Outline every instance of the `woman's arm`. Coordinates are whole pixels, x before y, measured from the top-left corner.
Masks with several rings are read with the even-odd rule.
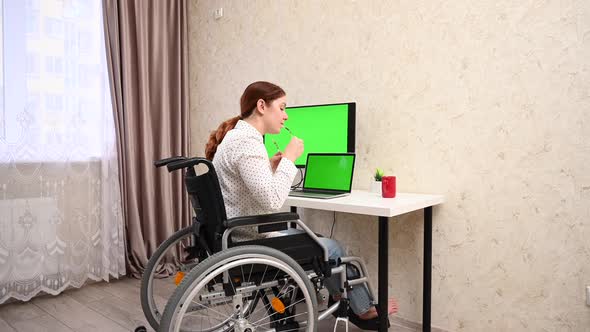
[[[275,172],[272,171],[270,162],[265,149],[263,145],[258,142],[248,142],[247,144],[254,143],[252,149],[244,149],[236,161],[240,175],[252,195],[262,207],[271,211],[280,209],[284,203],[287,197],[296,174],[297,170],[292,161],[286,158],[282,158],[278,164]]]

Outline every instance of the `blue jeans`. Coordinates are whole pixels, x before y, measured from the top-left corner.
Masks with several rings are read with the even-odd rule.
[[[352,287],[352,289],[347,291],[347,298],[349,299],[351,308],[355,314],[360,315],[368,311],[372,306],[371,298],[365,284],[360,284]],[[328,248],[329,258],[334,260],[346,256],[344,248],[335,240],[328,238],[319,238],[321,243]],[[325,279],[325,284],[331,296],[337,296],[341,294],[340,287],[341,283],[340,274],[330,276],[332,277]],[[360,277],[360,276],[357,270],[347,265],[347,279],[350,280]]]

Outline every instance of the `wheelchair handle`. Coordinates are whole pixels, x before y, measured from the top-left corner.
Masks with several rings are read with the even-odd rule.
[[[208,169],[213,169],[213,164],[208,159],[200,157],[194,157],[196,158],[186,159],[177,161],[167,164],[168,171],[170,172],[183,168],[188,168],[203,163],[207,165]]]
[[[180,156],[174,156],[176,157],[171,157],[155,161],[154,164],[155,167],[158,168],[166,165],[170,163],[186,159],[186,157]]]

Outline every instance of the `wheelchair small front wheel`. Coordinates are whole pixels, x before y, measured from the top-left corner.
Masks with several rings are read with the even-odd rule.
[[[172,295],[166,306],[160,322],[160,331],[195,331],[216,332],[300,331],[317,332],[317,301],[314,289],[305,271],[289,256],[275,249],[262,246],[239,246],[218,253],[204,260],[184,278],[182,282]]]

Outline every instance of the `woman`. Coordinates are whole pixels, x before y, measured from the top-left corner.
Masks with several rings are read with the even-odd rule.
[[[304,151],[303,140],[293,137],[283,152],[279,152],[269,159],[263,141],[263,134],[278,134],[288,118],[286,111],[286,94],[282,88],[269,82],[254,82],[246,88],[240,99],[240,115],[223,122],[216,131],[212,133],[206,146],[206,158],[213,161],[219,180],[228,218],[272,213],[281,208],[286,200],[297,171],[294,162]],[[356,286],[348,294],[352,310],[361,320],[368,320],[377,317],[376,308],[372,305],[368,290],[363,286]],[[322,242],[329,250],[330,259],[336,259],[345,255],[345,251],[337,241],[321,237]],[[336,276],[326,280],[326,286],[334,299],[338,300],[340,296],[339,282]],[[247,230],[242,229],[234,231],[235,237],[252,239],[261,236],[252,228]],[[389,302],[389,314],[397,312],[397,303],[392,298]],[[354,273],[349,269],[349,275]]]

